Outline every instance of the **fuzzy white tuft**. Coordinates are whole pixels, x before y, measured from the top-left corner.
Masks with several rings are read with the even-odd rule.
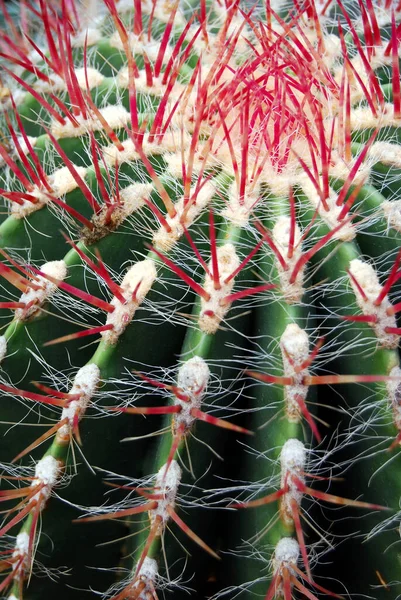
[[[63,167],[56,170],[49,176],[48,180],[55,194],[58,198],[76,189],[78,185],[73,175],[68,167]],[[74,165],[74,167],[80,177],[83,179],[85,178],[88,171],[86,167],[78,166]]]
[[[72,47],[77,48],[82,48],[86,46],[89,47],[94,45],[98,43],[102,38],[102,34],[97,29],[92,27],[93,28],[87,28],[83,30],[78,32],[75,36],[71,38]]]
[[[140,208],[145,205],[145,200],[149,199],[151,194],[154,189],[153,185],[149,183],[145,184],[136,182],[132,184],[121,190],[120,195],[121,199],[124,204],[124,211],[127,216],[135,212]]]
[[[387,200],[381,203],[381,208],[384,214],[387,219],[389,227],[394,228],[396,231],[401,232],[401,200],[387,201]]]
[[[170,465],[164,464],[157,473],[155,484],[155,492],[163,496],[160,500],[157,501],[157,507],[149,512],[150,521],[153,524],[156,519],[160,521],[160,527],[158,535],[163,531],[170,517],[168,509],[174,509],[178,489],[181,480],[182,472],[176,460],[172,460]]]
[[[375,332],[377,338],[380,345],[387,348],[397,348],[399,339],[397,335],[385,332],[387,327],[397,328],[396,318],[395,315],[388,315],[387,312],[392,306],[387,294],[383,299],[378,307],[375,302],[382,290],[376,271],[371,265],[358,259],[354,259],[350,263],[349,271],[360,285],[366,297],[366,301],[352,279],[350,279],[357,303],[364,315],[375,316],[377,322],[369,323]]]
[[[15,549],[14,554],[17,553],[20,555],[25,555],[28,553],[29,547],[29,534],[26,532],[21,532],[16,536]]]
[[[25,304],[25,308],[19,308],[15,310],[15,320],[24,321],[34,316],[40,311],[40,307],[55,293],[58,286],[39,274],[33,282],[39,289],[30,288],[20,296],[19,301]],[[62,282],[67,275],[67,264],[62,260],[58,261],[52,261],[44,264],[40,270],[45,274]]]
[[[235,278],[230,279],[229,283],[225,283],[225,279],[229,277],[238,267],[240,263],[233,244],[227,243],[217,249],[217,258],[219,274],[221,285],[220,289],[215,290],[213,279],[207,274],[203,287],[210,297],[209,301],[201,297],[201,310],[199,318],[199,326],[201,330],[208,334],[214,334],[227,313],[231,305],[231,302],[225,302],[225,298],[232,293]],[[209,264],[209,272],[214,271],[211,261]]]
[[[248,222],[251,215],[257,204],[260,197],[259,193],[260,189],[259,185],[253,187],[253,189],[246,192],[243,197],[240,197],[237,191],[237,187],[235,183],[230,186],[228,201],[227,205],[221,213],[226,218],[235,226],[240,227],[245,227]]]
[[[0,336],[0,365],[1,363],[5,357],[7,352],[7,339],[4,337],[6,336]]]
[[[378,116],[374,116],[370,107],[366,107],[362,106],[355,108],[351,111],[351,128],[353,131],[370,129],[370,128],[399,127],[399,120],[394,115],[394,106],[390,103],[386,103],[378,112]]]
[[[179,426],[184,426],[185,431],[191,428],[193,423],[197,419],[191,413],[193,408],[200,408],[208,383],[210,375],[210,371],[204,359],[197,356],[195,356],[184,363],[179,369],[177,381],[177,385],[185,398],[176,397],[174,404],[181,407],[181,412],[177,414],[174,420],[174,431],[181,427]]]
[[[62,411],[61,420],[68,419],[68,423],[62,426],[57,433],[57,441],[61,444],[65,444],[69,442],[75,419],[80,420],[85,412],[87,407],[93,396],[100,381],[100,370],[96,364],[88,364],[81,368],[76,375],[71,389],[69,393],[72,395],[79,394],[79,399],[71,401]]]
[[[298,561],[300,554],[299,543],[293,538],[285,537],[280,539],[276,546],[274,554],[274,573],[276,572],[284,566],[292,565],[296,565]]]
[[[20,566],[16,572],[15,576],[15,580],[18,581],[24,577],[24,573],[29,567],[29,533],[22,531],[16,537],[14,549],[12,556],[19,561],[21,561]],[[17,599],[13,594],[7,598],[8,600],[12,600],[13,598]]]
[[[138,600],[147,600],[149,597],[149,593],[153,593],[154,585],[158,575],[158,566],[156,560],[148,557],[145,557],[142,565],[137,576],[133,588],[135,589],[141,581],[146,584],[144,588],[139,596]]]
[[[329,197],[325,199],[329,210],[325,210],[320,197],[313,183],[306,173],[302,173],[297,178],[298,182],[301,187],[303,192],[314,209],[317,209],[319,215],[329,228],[334,229],[342,222],[338,220],[340,214],[343,209],[343,205],[337,206],[338,195],[334,190],[330,188]],[[344,222],[344,224],[333,236],[333,238],[343,241],[351,241],[356,236],[355,228],[351,222]]]
[[[74,69],[78,85],[81,89],[86,90],[88,82],[89,91],[90,90],[100,85],[104,81],[104,76],[96,69],[88,67],[87,69],[81,68]],[[51,75],[51,82],[40,80],[35,83],[34,89],[42,93],[46,93],[50,92],[55,93],[68,90],[65,80],[61,77],[57,75]]]
[[[288,325],[281,337],[280,342],[285,377],[291,377],[293,381],[292,385],[285,386],[286,415],[290,422],[296,423],[301,420],[301,413],[298,399],[305,401],[308,391],[308,386],[303,384],[303,378],[309,374],[308,369],[303,369],[298,372],[296,367],[300,367],[309,356],[309,341],[307,333],[294,323]]]
[[[156,77],[152,77],[152,84],[150,87],[147,83],[147,75],[145,71],[141,70],[138,77],[135,80],[135,86],[137,93],[142,93],[147,94],[154,97],[161,97],[165,94],[166,90],[166,85],[162,83],[163,76]],[[129,69],[125,68],[120,71],[117,76],[117,82],[120,88],[129,88]]]
[[[401,168],[401,149],[400,145],[393,143],[381,141],[374,143],[370,148],[368,152],[369,157],[370,157],[376,161],[380,161],[381,163],[393,166],[397,168]]]
[[[54,487],[58,479],[59,474],[60,470],[60,465],[59,461],[52,456],[48,455],[43,458],[36,464],[35,471],[35,477],[37,481],[43,483],[47,486]]]
[[[178,151],[165,153],[162,158],[166,161],[168,174],[175,179],[183,179],[183,166],[187,165],[190,159],[192,162],[191,167],[193,176],[204,172],[206,168],[211,168],[219,165],[217,158],[214,154],[206,152],[202,146],[198,145],[197,149],[184,152],[188,147],[187,135],[183,132],[182,136],[183,142],[179,141],[182,146]],[[164,144],[169,143],[167,138],[163,140]]]
[[[150,290],[157,276],[155,264],[153,260],[147,259],[134,264],[127,272],[120,285],[121,290],[125,300],[125,304],[122,304],[115,296],[110,303],[115,307],[113,312],[108,314],[106,324],[113,324],[113,329],[102,332],[102,336],[105,341],[110,344],[116,344],[119,338],[131,321],[137,309],[141,304]]]
[[[32,202],[26,199],[22,200],[22,204],[13,203],[11,207],[11,213],[14,218],[21,219],[43,208],[46,204],[51,203],[51,198],[44,187],[37,187],[35,186],[31,194],[36,200],[36,202]],[[48,176],[47,180],[52,189],[52,193],[56,198],[60,198],[78,187],[77,183],[68,167],[61,167]],[[88,170],[84,167],[73,165],[81,178],[85,178]]]
[[[75,116],[78,125],[74,126],[70,120],[63,125],[57,121],[53,121],[51,125],[51,131],[56,139],[67,138],[73,138],[82,136],[91,131],[103,131],[103,125],[100,119],[95,114],[86,119],[80,115]],[[127,125],[130,120],[130,115],[122,105],[114,105],[99,109],[100,113],[111,129],[119,129]]]
[[[295,266],[302,256],[301,232],[297,224],[295,224],[294,233],[294,240],[292,256],[288,257],[290,247],[291,220],[290,217],[283,216],[278,219],[273,228],[273,239],[278,249],[286,262],[287,267],[285,270],[277,259],[275,262],[280,281],[280,286],[283,297],[289,303],[299,302],[303,294],[303,280],[305,267],[299,270],[296,278],[294,282],[290,284],[290,279]]]
[[[289,489],[282,497],[280,505],[280,511],[283,521],[288,525],[293,525],[293,520],[291,503],[294,499],[298,507],[303,497],[303,492],[299,491],[297,486],[293,479],[293,476],[303,483],[305,479],[306,451],[304,444],[300,440],[294,439],[289,439],[283,446],[280,456],[281,468],[281,489],[287,485]]]
[[[173,217],[166,216],[166,220],[171,230],[167,231],[162,225],[153,237],[153,241],[155,248],[163,252],[169,252],[184,233],[184,228],[188,229],[192,225],[212,199],[216,191],[215,185],[207,181],[195,195],[195,189],[191,189],[190,198],[184,204],[184,196],[174,205],[177,214]]]
[[[61,474],[62,468],[62,463],[50,455],[47,455],[36,464],[35,471],[35,478],[31,485],[32,489],[40,485],[43,487],[32,497],[32,501],[36,499],[40,506],[40,510],[43,510],[45,504],[49,498],[53,489],[56,485]]]

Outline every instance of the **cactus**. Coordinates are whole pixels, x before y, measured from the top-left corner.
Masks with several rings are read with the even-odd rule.
[[[9,600],[101,598],[147,600],[165,597],[297,599],[361,597],[378,599],[401,598],[400,512],[401,372],[398,358],[401,262],[400,179],[401,86],[400,81],[401,3],[397,0],[275,2],[127,0],[24,1],[19,4],[2,4],[1,51],[0,235],[1,321],[0,342],[1,451],[0,594]]]

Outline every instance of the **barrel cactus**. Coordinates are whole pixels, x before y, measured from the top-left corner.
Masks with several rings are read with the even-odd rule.
[[[1,321],[0,341],[1,451],[0,593],[9,600],[105,598],[147,600],[165,598],[363,598],[401,598],[400,496],[401,370],[399,365],[401,250],[401,94],[400,73],[401,3],[397,0],[276,0],[248,3],[237,0],[25,0],[20,3],[1,3],[0,230]]]

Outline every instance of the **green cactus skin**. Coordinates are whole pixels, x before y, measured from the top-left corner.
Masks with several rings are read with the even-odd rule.
[[[174,598],[309,599],[351,597],[389,600],[401,597],[400,497],[401,371],[399,364],[401,247],[400,187],[401,173],[401,104],[400,75],[401,5],[398,0],[271,2],[104,0],[2,3],[0,98],[0,318],[0,470],[0,573],[0,597],[10,600],[71,600],[98,597],[119,600]]]

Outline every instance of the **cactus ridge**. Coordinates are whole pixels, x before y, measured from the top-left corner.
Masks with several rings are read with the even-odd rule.
[[[0,141],[0,353],[1,443],[0,502],[5,502],[0,527],[0,595],[8,600],[101,597],[113,600],[156,600],[163,597],[298,599],[369,597],[377,600],[400,597],[400,517],[401,369],[399,365],[401,249],[400,191],[401,171],[401,94],[400,73],[401,5],[398,0],[270,2],[129,0],[25,0],[19,4],[1,4]]]

